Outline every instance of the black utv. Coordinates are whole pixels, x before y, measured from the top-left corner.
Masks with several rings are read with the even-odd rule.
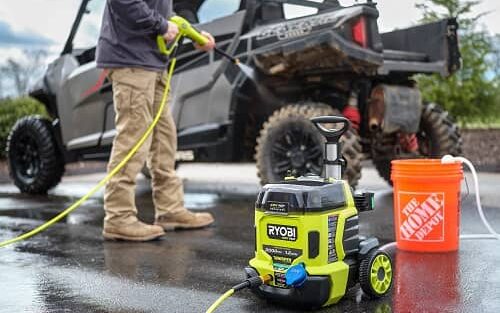
[[[461,60],[458,45],[456,20],[451,19],[381,34],[377,25],[379,14],[376,4],[370,1],[343,7],[342,1],[252,0],[174,0],[175,12],[215,36],[219,47],[256,70],[252,75],[244,74],[233,64],[217,54],[198,52],[189,41],[182,43],[178,50],[178,64],[172,84],[171,109],[177,126],[179,151],[196,161],[221,162],[256,161],[258,174],[263,184],[280,180],[291,170],[298,176],[307,173],[320,173],[323,159],[322,138],[309,121],[310,117],[326,115],[345,115],[351,122],[351,128],[343,137],[343,155],[347,162],[345,176],[354,187],[360,178],[362,160],[370,157],[383,178],[390,180],[390,160],[398,158],[460,154],[461,139],[457,126],[449,115],[438,104],[425,102],[413,78],[414,74],[439,74],[449,76],[459,69]],[[115,132],[111,85],[103,72],[95,66],[95,46],[105,0],[83,0],[65,46],[59,58],[50,64],[45,75],[31,92],[32,96],[44,103],[50,115],[50,120],[34,116],[20,119],[12,130],[8,144],[8,154],[11,176],[22,192],[42,194],[59,183],[65,164],[79,160],[108,159]]]

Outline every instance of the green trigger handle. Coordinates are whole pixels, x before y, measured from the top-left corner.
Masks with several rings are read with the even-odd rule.
[[[161,53],[165,55],[170,56],[177,46],[179,41],[182,36],[180,33],[175,37],[174,43],[170,45],[169,49],[167,46],[165,39],[160,35],[157,36],[157,42],[158,48],[160,52]]]
[[[162,35],[157,36],[157,43],[159,50],[162,54],[169,55],[173,52],[177,45],[181,37],[188,37],[199,45],[202,46],[208,43],[208,39],[204,36],[194,27],[185,19],[179,16],[173,16],[169,21],[177,25],[179,32],[175,39],[173,43],[168,47]]]

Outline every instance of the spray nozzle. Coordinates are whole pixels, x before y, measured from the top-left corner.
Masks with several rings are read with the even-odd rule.
[[[240,64],[240,60],[239,59],[232,56],[223,51],[216,47],[215,46],[214,51],[221,55],[225,57],[235,64],[238,65]]]

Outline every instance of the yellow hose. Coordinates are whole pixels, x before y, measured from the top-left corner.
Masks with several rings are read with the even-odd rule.
[[[230,289],[225,293],[210,306],[206,312],[207,313],[212,313],[228,298],[232,295],[233,295],[235,291],[234,289]]]
[[[161,117],[161,115],[167,102],[168,96],[170,89],[170,84],[173,74],[176,62],[176,58],[172,58],[167,76],[166,86],[159,109],[153,121],[140,139],[119,164],[114,169],[86,194],[74,203],[52,219],[30,231],[22,235],[2,242],[0,242],[0,248],[29,238],[45,230],[66,216],[77,208],[87,200],[102,187],[115,175],[124,167],[146,140],[151,133]]]

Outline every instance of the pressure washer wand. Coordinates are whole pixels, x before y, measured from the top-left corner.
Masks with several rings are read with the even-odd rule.
[[[237,65],[241,62],[240,61],[239,59],[232,56],[228,54],[222,50],[216,47],[215,46],[214,51],[230,60],[232,62]]]
[[[170,55],[172,53],[181,37],[187,37],[199,45],[203,46],[208,43],[208,39],[197,29],[193,26],[187,20],[182,17],[178,16],[173,16],[169,21],[176,24],[179,30],[179,34],[169,50],[162,36],[157,36],[157,41],[160,52],[166,55]],[[215,46],[214,50],[219,54],[225,57],[235,64],[237,65],[241,62],[236,58],[228,54]]]

